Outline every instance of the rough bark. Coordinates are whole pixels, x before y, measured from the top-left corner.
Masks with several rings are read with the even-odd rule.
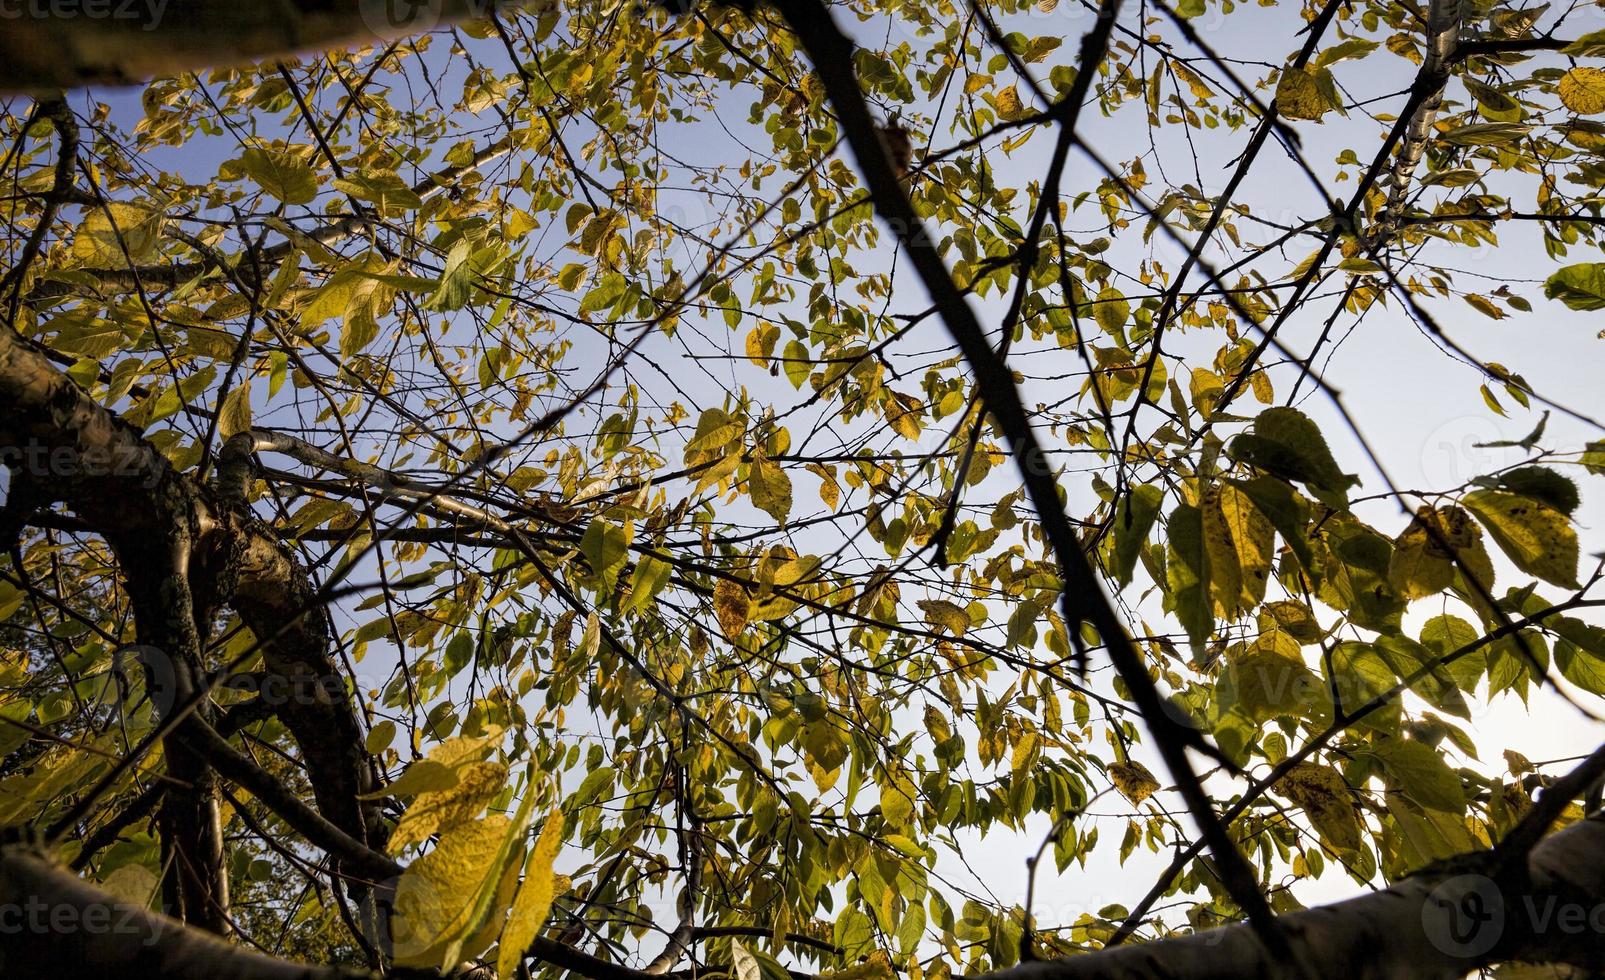
[[[1494,883],[1491,851],[1447,862],[1377,892],[1281,917],[1278,922],[1291,945],[1313,967],[1312,980],[1447,980],[1496,963],[1512,961],[1572,965],[1595,972],[1605,966],[1605,820],[1597,817],[1576,823],[1538,842],[1516,873]],[[116,976],[121,980],[345,978],[370,974],[292,964],[241,950],[157,915],[135,911],[24,848],[0,850],[0,975]],[[974,980],[1131,980],[1163,977],[1172,980],[1227,980],[1282,976],[1286,962],[1271,958],[1248,925],[1234,925],[1185,937],[1024,964]],[[644,975],[541,938],[529,954],[592,980],[637,980]],[[40,916],[84,924],[90,908],[110,909],[132,927],[123,929],[35,928]]]
[[[0,36],[0,93],[39,92],[91,84],[132,84],[157,75],[174,74],[206,67],[237,65],[288,53],[369,44],[428,30],[461,19],[485,15],[506,4],[505,0],[287,0],[283,2],[240,2],[236,0],[96,0],[77,4],[19,4]]]
[[[29,474],[30,489],[42,502],[62,502],[112,546],[121,566],[143,652],[163,682],[154,693],[160,710],[185,704],[206,679],[203,641],[216,607],[231,602],[261,642],[264,662],[281,681],[273,689],[290,693],[273,706],[297,742],[322,815],[363,846],[382,846],[383,824],[376,804],[357,800],[374,786],[354,706],[330,652],[331,628],[310,578],[271,529],[175,470],[135,427],[98,405],[39,351],[10,331],[0,332],[0,443],[0,457],[63,459],[64,465]],[[227,898],[210,765],[195,750],[193,730],[183,725],[164,743],[173,775],[193,785],[192,791],[168,793],[160,817],[165,843],[179,846],[170,898],[185,917],[222,929]],[[194,719],[205,726],[211,716],[203,704]],[[205,583],[199,595],[192,593],[192,583]]]
[[[1495,963],[1511,961],[1575,965],[1594,972],[1605,965],[1605,820],[1595,816],[1542,840],[1528,855],[1525,872],[1501,887],[1487,874],[1482,856],[1450,862],[1375,893],[1281,917],[1277,921],[1293,946],[1316,971],[1315,980],[1449,980]],[[1167,977],[1176,980],[1208,980],[1278,976],[1283,965],[1269,958],[1249,928],[1235,925],[1172,940],[1116,948],[1088,955],[1026,964],[991,975],[992,980],[1063,980]]]
[[[191,593],[189,566],[200,528],[191,488],[131,425],[100,408],[43,357],[9,331],[0,331],[0,402],[9,408],[0,421],[0,453],[6,460],[49,459],[51,466],[27,473],[31,492],[41,499],[63,501],[100,531],[124,568],[141,570],[125,578],[141,652],[159,714],[187,695],[202,674],[202,638],[195,614],[205,601]],[[163,897],[181,918],[221,931],[226,923],[226,886],[216,793],[208,765],[180,739],[168,738],[164,744],[170,774],[186,785],[165,795],[159,815],[164,845],[171,853]]]
[[[249,951],[122,900],[58,869],[43,857],[14,846],[0,856],[0,977],[71,977],[80,980],[344,980],[373,976],[367,972],[322,966],[306,966]]]

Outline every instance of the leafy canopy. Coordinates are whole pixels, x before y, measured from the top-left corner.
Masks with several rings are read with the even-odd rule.
[[[83,164],[35,262],[13,282],[15,327],[185,473],[203,478],[230,434],[273,429],[367,467],[342,470],[262,455],[249,504],[322,580],[346,585],[330,607],[389,815],[400,878],[393,961],[435,968],[485,954],[508,976],[535,936],[582,938],[603,958],[643,963],[687,902],[698,924],[750,930],[703,941],[697,954],[747,980],[798,969],[967,973],[1016,962],[1028,923],[1018,891],[985,892],[958,860],[983,836],[1017,834],[1025,854],[1052,823],[1051,866],[1067,878],[1130,859],[1120,904],[1035,923],[1052,953],[1098,945],[1123,922],[1169,853],[1193,839],[1098,648],[1081,676],[1058,607],[1059,573],[963,362],[907,268],[895,230],[877,224],[823,86],[772,9],[692,11],[557,0],[388,45],[153,81],[140,93],[73,96]],[[1533,764],[1475,731],[1483,705],[1513,695],[1553,712],[1605,695],[1605,634],[1584,612],[1595,577],[1577,516],[1605,455],[1547,435],[1537,411],[1576,432],[1587,416],[1544,392],[1545,347],[1517,370],[1479,359],[1468,322],[1531,332],[1560,309],[1605,308],[1605,263],[1595,261],[1605,146],[1605,41],[1559,10],[1469,4],[1440,103],[1425,117],[1398,94],[1434,56],[1415,10],[1384,2],[1264,10],[1196,0],[1172,17],[1123,11],[1080,118],[1081,153],[1036,222],[1055,125],[1046,108],[1072,90],[1092,7],[1067,0],[963,6],[854,0],[832,8],[857,41],[857,80],[893,138],[912,143],[903,186],[1018,377],[1067,507],[1174,708],[1258,784],[1221,782],[1227,817],[1280,911],[1322,875],[1376,883],[1498,838],[1528,808]],[[1,696],[0,822],[49,825],[153,724],[154,703],[119,687],[118,647],[134,640],[126,576],[99,535],[59,523],[26,531],[0,582],[7,639]],[[1321,391],[1325,358],[1341,344],[1381,347],[1414,316],[1444,348],[1421,381],[1533,430],[1508,445],[1518,464],[1408,493],[1387,484]],[[358,955],[326,887],[263,838],[303,842],[259,800],[238,796],[224,812],[244,931],[313,957]],[[53,191],[55,132],[17,99],[2,120],[14,258]],[[1145,922],[1144,934],[1238,914],[1196,847],[1160,884],[1188,914]],[[162,852],[144,822],[84,862],[98,881],[155,887]],[[305,796],[313,791],[283,724],[270,718],[246,730],[262,764]],[[228,612],[208,637],[207,664],[261,671],[255,638]],[[1545,283],[1497,285],[1462,269],[1519,251]],[[158,755],[124,773],[86,831],[125,807],[162,763]],[[1384,181],[1409,150],[1385,135],[1414,119],[1425,134],[1419,163]],[[1247,181],[1216,188],[1241,159]]]

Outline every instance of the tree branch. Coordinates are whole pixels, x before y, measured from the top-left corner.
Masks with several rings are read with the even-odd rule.
[[[1062,505],[1050,461],[1039,445],[1009,369],[988,341],[986,334],[952,277],[886,155],[855,74],[852,43],[840,30],[822,0],[777,0],[775,5],[811,59],[865,179],[877,213],[906,249],[916,270],[974,374],[984,403],[1009,441],[1018,468],[1062,577],[1061,604],[1069,639],[1085,662],[1084,624],[1095,628],[1150,731],[1171,775],[1209,847],[1228,890],[1272,953],[1284,962],[1293,954],[1276,929],[1274,918],[1249,865],[1233,843],[1187,757],[1187,747],[1209,748],[1200,733],[1172,718],[1143,661],[1078,542]],[[1099,17],[1111,16],[1119,0],[1106,0]],[[1097,65],[1081,65],[1080,72],[1097,71]]]
[[[114,978],[122,980],[377,980],[370,972],[346,968],[302,965],[252,952],[125,901],[71,875],[23,847],[13,846],[0,850],[0,910],[4,910],[5,941],[0,946],[0,974],[10,977]]]
[[[92,85],[128,85],[156,75],[174,75],[204,67],[237,65],[292,52],[357,46],[433,29],[441,24],[481,15],[509,0],[438,0],[408,4],[371,3],[360,0],[291,0],[275,3],[240,3],[235,0],[167,0],[157,3],[120,6],[118,16],[68,17],[25,12],[8,18],[7,30],[0,37],[0,94]]]

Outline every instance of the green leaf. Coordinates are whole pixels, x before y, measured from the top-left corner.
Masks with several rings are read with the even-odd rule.
[[[807,349],[800,341],[792,340],[787,343],[783,351],[785,375],[795,388],[800,388],[810,375],[813,366]]]
[[[1397,632],[1406,603],[1393,589],[1388,579],[1393,550],[1391,541],[1347,513],[1332,513],[1323,520],[1318,538],[1318,599],[1331,607],[1347,613],[1355,625],[1384,633]]]
[[[1113,575],[1124,586],[1131,582],[1135,565],[1141,550],[1157,517],[1164,493],[1161,487],[1151,484],[1134,486],[1122,499],[1111,527],[1113,542]]]
[[[1435,660],[1440,660],[1467,648],[1481,638],[1482,634],[1470,623],[1458,617],[1446,614],[1433,617],[1424,624],[1420,636],[1421,644],[1429,651]],[[1462,692],[1473,693],[1487,669],[1487,659],[1484,650],[1478,649],[1458,656],[1451,662],[1442,665],[1436,669],[1452,681]]]
[[[1579,556],[1579,542],[1575,531],[1564,514],[1531,497],[1499,491],[1479,490],[1465,495],[1463,503],[1487,529],[1501,549],[1518,568],[1550,583],[1566,587],[1576,587]]]
[[[438,287],[426,305],[428,309],[439,311],[450,311],[462,309],[473,296],[476,270],[470,260],[474,245],[465,237],[457,241],[448,254]]]
[[[453,636],[445,648],[442,659],[442,671],[446,677],[456,676],[473,658],[474,650],[474,640],[466,630],[459,630]]]
[[[633,526],[629,524],[620,525],[614,524],[601,517],[596,517],[589,525],[580,542],[580,551],[586,560],[599,592],[610,593],[625,563],[633,534]]]
[[[1202,514],[1198,508],[1188,504],[1181,504],[1174,509],[1167,520],[1166,528],[1169,559],[1166,564],[1169,598],[1174,604],[1177,617],[1195,647],[1199,647],[1212,635],[1214,619],[1210,580],[1211,574],[1208,553],[1205,546]]]
[[[1463,814],[1466,805],[1465,792],[1458,774],[1450,769],[1442,754],[1436,749],[1418,741],[1395,737],[1376,744],[1375,754],[1382,762],[1390,787],[1404,794],[1421,806],[1454,814]]]
[[[1561,639],[1556,642],[1554,653],[1555,663],[1563,677],[1584,690],[1597,695],[1605,695],[1605,654],[1585,648],[1566,639]]]
[[[642,611],[648,608],[657,595],[669,581],[673,568],[666,562],[652,555],[646,555],[638,562],[630,581],[631,589],[628,601],[625,606],[626,610]]]
[[[1580,504],[1580,495],[1575,482],[1551,469],[1540,466],[1525,466],[1501,473],[1497,478],[1497,485],[1500,489],[1532,498],[1545,504],[1564,515],[1571,516]]]
[[[1585,450],[1579,459],[1579,463],[1590,473],[1596,475],[1605,475],[1605,440],[1591,442],[1586,445]]]
[[[1593,311],[1605,309],[1605,263],[1581,263],[1564,267],[1550,276],[1544,285],[1546,298],[1559,300],[1571,309],[1583,311]]]
[[[1274,407],[1261,412],[1254,420],[1252,432],[1238,435],[1228,446],[1228,453],[1233,459],[1287,480],[1304,483],[1318,498],[1336,508],[1345,507],[1347,489],[1359,483],[1356,477],[1340,471],[1317,425],[1300,411],[1286,407]]]
[[[1430,704],[1448,713],[1469,719],[1472,713],[1466,695],[1474,693],[1487,661],[1481,653],[1469,654],[1452,665],[1436,665],[1439,651],[1401,635],[1386,635],[1377,638],[1375,650],[1392,672],[1402,680],[1423,667],[1431,667],[1431,672],[1410,686],[1412,690]]]
[[[1272,477],[1263,476],[1245,480],[1230,479],[1222,481],[1239,490],[1251,500],[1258,511],[1267,518],[1305,568],[1314,568],[1313,556],[1307,533],[1309,520],[1308,501],[1285,483]]]

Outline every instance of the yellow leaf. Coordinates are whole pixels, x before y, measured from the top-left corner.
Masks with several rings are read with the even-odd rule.
[[[395,897],[392,936],[394,944],[393,958],[396,965],[439,968],[448,946],[474,928],[473,913],[478,896],[492,873],[499,877],[502,869],[496,866],[511,821],[505,816],[493,815],[483,820],[467,823],[442,836],[436,848],[410,864],[399,880]]]
[[[1119,290],[1112,286],[1106,286],[1097,294],[1092,311],[1095,319],[1106,334],[1117,335],[1130,316],[1130,304]]]
[[[1289,66],[1281,70],[1275,94],[1275,107],[1283,117],[1292,119],[1319,120],[1329,107],[1327,100],[1318,87],[1315,76],[1306,69]]]
[[[497,960],[497,975],[506,978],[513,977],[518,964],[544,923],[555,895],[554,862],[562,843],[564,820],[561,811],[554,811],[548,818],[524,868],[524,879],[513,902],[510,914],[501,936]]]
[[[1501,549],[1520,569],[1553,584],[1576,588],[1579,544],[1576,532],[1562,513],[1530,497],[1501,491],[1479,490],[1465,496],[1463,503],[1485,526]]]
[[[428,752],[427,759],[449,766],[456,766],[466,762],[479,761],[491,750],[501,744],[504,728],[499,725],[493,725],[486,730],[485,734],[477,737],[460,737],[447,740],[437,745]]]
[[[508,771],[506,766],[498,762],[470,762],[458,768],[456,784],[448,789],[426,792],[418,796],[404,813],[391,836],[388,846],[392,853],[397,853],[407,846],[424,841],[432,834],[446,831],[477,816],[506,785]]]
[[[916,397],[895,392],[891,392],[884,408],[888,422],[896,433],[908,439],[918,438],[921,430],[921,415],[924,404]]]
[[[1274,400],[1274,389],[1268,375],[1263,371],[1256,371],[1250,377],[1250,384],[1256,399],[1262,404],[1271,405]]]
[[[1461,508],[1450,508],[1440,511],[1423,507],[1406,529],[1394,542],[1394,551],[1389,562],[1389,581],[1404,598],[1412,600],[1434,595],[1448,588],[1454,582],[1454,553],[1476,546],[1480,536],[1475,526]]]
[[[1142,763],[1134,761],[1110,763],[1105,770],[1119,792],[1134,804],[1139,804],[1151,796],[1159,787],[1158,781]]]
[[[1303,809],[1322,839],[1338,850],[1357,851],[1361,842],[1361,826],[1349,788],[1342,775],[1336,769],[1312,763],[1301,763],[1286,774],[1277,784],[1277,791]]]
[[[1222,484],[1214,498],[1231,539],[1239,574],[1242,603],[1246,609],[1263,601],[1273,558],[1273,527],[1245,493],[1228,484]]]
[[[1011,85],[999,91],[995,98],[996,107],[1000,118],[1007,120],[1012,119],[1022,114],[1023,108],[1021,101],[1015,87]]]
[[[778,326],[771,324],[764,324],[755,328],[747,335],[745,347],[747,356],[757,367],[768,368],[780,333]]]
[[[749,493],[755,505],[769,514],[777,521],[783,524],[788,517],[792,502],[792,487],[790,478],[781,466],[764,456],[755,454],[750,465],[748,484]]]
[[[817,463],[808,463],[805,468],[816,475],[820,480],[819,492],[822,502],[834,512],[840,502],[841,492],[835,476],[834,468],[829,468]]]
[[[346,270],[337,273],[315,290],[308,301],[301,307],[300,320],[303,330],[309,330],[335,317],[344,315],[357,290],[359,278],[354,271]]]
[[[880,807],[883,818],[893,827],[902,827],[908,824],[914,814],[914,799],[917,789],[907,775],[900,770],[895,770],[889,774],[886,782],[881,785],[880,796]]]
[[[1192,369],[1189,387],[1189,391],[1193,404],[1204,418],[1208,418],[1214,406],[1224,391],[1224,383],[1220,376],[1207,368],[1196,367]]]
[[[964,636],[970,625],[970,619],[966,610],[956,604],[943,600],[920,600],[918,604],[925,614],[926,622],[934,627],[944,628],[956,636]]]
[[[739,583],[726,579],[719,579],[714,586],[713,595],[714,610],[721,629],[727,639],[733,642],[741,633],[749,621],[751,609],[751,600],[745,588]]]
[[[221,437],[226,439],[235,434],[249,430],[252,425],[251,392],[249,378],[228,392],[218,411],[218,431]]]
[[[457,772],[455,768],[429,759],[422,759],[413,763],[395,780],[383,788],[372,793],[363,794],[362,799],[382,799],[388,796],[409,797],[429,792],[449,789],[457,784]]]
[[[1513,750],[1507,749],[1503,753],[1509,772],[1514,776],[1520,776],[1527,773],[1536,771],[1535,765],[1522,754]]]
[[[374,796],[417,795],[392,834],[388,847],[395,854],[409,844],[423,841],[431,834],[444,831],[477,814],[505,786],[506,768],[499,763],[482,762],[484,755],[500,742],[503,728],[493,725],[484,736],[452,738],[434,747],[426,758],[410,766],[399,779]]]
[[[1265,604],[1264,611],[1270,615],[1280,629],[1296,640],[1305,643],[1312,643],[1317,641],[1324,635],[1324,631],[1307,604],[1297,600],[1282,600]]]
[[[141,864],[125,864],[113,871],[101,881],[101,887],[123,902],[142,908],[149,908],[153,900],[160,892],[160,882],[154,873]]]
[[[1505,319],[1509,315],[1491,300],[1479,294],[1469,293],[1462,298],[1475,309],[1492,319]]]
[[[86,265],[98,267],[124,267],[132,260],[137,263],[152,258],[160,241],[162,222],[161,214],[124,202],[110,202],[103,207],[90,210],[76,231],[72,247],[73,257]]]
[[[1584,115],[1598,114],[1605,111],[1605,69],[1590,67],[1575,67],[1566,72],[1557,85],[1557,93],[1563,105],[1573,112]]]
[[[819,975],[819,980],[888,980],[895,976],[885,952],[878,950],[864,961],[837,971],[823,973]]]
[[[1011,772],[1018,774],[1029,766],[1035,758],[1041,739],[1037,732],[1026,733],[1014,746],[1011,755]]]
[[[751,952],[739,941],[732,941],[731,948],[735,976],[736,980],[761,980],[762,972],[758,962]]]
[[[481,890],[482,913],[484,917],[471,935],[467,936],[455,952],[449,946],[442,960],[442,968],[450,968],[449,960],[459,961],[476,956],[491,945],[502,932],[504,912],[512,905],[519,882],[519,869],[523,861],[523,833],[512,832],[513,840],[506,842],[502,866],[503,870],[494,895],[486,895]]]
[[[1243,588],[1242,575],[1230,528],[1222,509],[1220,488],[1216,486],[1207,490],[1201,506],[1201,523],[1204,549],[1207,557],[1210,586],[1216,612],[1224,618],[1234,618],[1241,609]]]

